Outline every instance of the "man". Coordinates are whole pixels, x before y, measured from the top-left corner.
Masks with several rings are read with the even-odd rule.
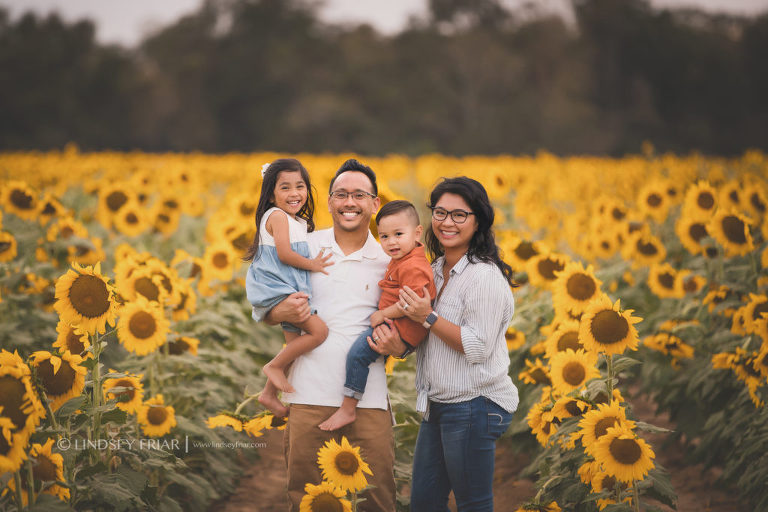
[[[292,294],[269,311],[254,311],[254,316],[274,325],[280,322],[298,323],[307,319],[314,308],[329,327],[329,336],[320,346],[296,359],[290,371],[289,380],[297,392],[283,394],[283,400],[290,404],[288,425],[285,437],[285,453],[288,470],[288,493],[292,511],[298,512],[306,483],[318,484],[323,480],[316,462],[318,451],[329,438],[339,440],[343,435],[354,445],[361,447],[361,455],[374,474],[367,481],[376,487],[362,495],[366,500],[357,508],[362,512],[393,512],[395,508],[393,420],[389,405],[383,359],[371,365],[365,393],[359,404],[356,421],[334,432],[324,432],[317,427],[342,404],[345,373],[346,354],[358,335],[369,326],[369,316],[377,309],[380,292],[378,281],[383,278],[389,259],[369,231],[370,220],[381,204],[377,194],[376,177],[372,169],[351,158],[340,167],[330,184],[328,205],[333,221],[332,228],[308,234],[311,258],[322,251],[331,252],[333,265],[326,267],[327,274],[316,272],[311,274],[312,294],[311,305],[303,293]],[[379,329],[375,335],[385,341],[390,350],[402,352],[406,349],[395,329]]]

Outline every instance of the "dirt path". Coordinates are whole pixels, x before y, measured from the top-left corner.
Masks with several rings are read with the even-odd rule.
[[[663,434],[643,435],[651,442],[659,462],[670,471],[673,486],[678,494],[678,512],[750,512],[750,508],[738,502],[735,491],[723,488],[716,484],[718,473],[714,468],[705,472],[700,465],[684,466],[684,451],[679,443],[662,447],[664,439]],[[267,444],[259,453],[262,458],[246,471],[236,492],[228,499],[212,508],[212,512],[285,512],[287,508],[285,488],[286,480],[282,448],[283,444],[283,431],[270,430],[260,440]],[[514,453],[508,444],[502,442],[498,444],[494,482],[494,496],[495,510],[502,512],[512,512],[521,504],[535,495],[534,482],[527,480],[518,480],[517,475],[528,462],[526,457]],[[667,417],[654,415],[652,403],[642,398],[632,399],[634,413],[639,419],[658,426],[673,428]],[[670,507],[652,503],[665,511],[673,511]]]

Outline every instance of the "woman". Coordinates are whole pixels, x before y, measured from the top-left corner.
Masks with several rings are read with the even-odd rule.
[[[504,336],[514,310],[511,288],[514,284],[512,268],[501,260],[492,230],[494,212],[486,192],[481,183],[466,177],[444,179],[429,195],[432,220],[426,234],[426,245],[433,258],[433,267],[437,296],[433,304],[406,287],[401,292],[401,308],[410,319],[424,324],[429,330],[428,339],[418,348],[416,384],[418,393],[417,409],[424,414],[414,453],[411,505],[412,512],[446,511],[449,492],[453,490],[459,511],[493,511],[492,488],[496,440],[505,432],[518,405],[518,392],[508,375],[509,359]]]

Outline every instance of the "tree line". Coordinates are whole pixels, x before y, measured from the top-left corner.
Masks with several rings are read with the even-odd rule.
[[[534,153],[542,148],[558,154],[622,154],[639,151],[643,141],[651,141],[658,150],[731,155],[752,147],[768,150],[768,12],[756,18],[707,14],[696,10],[656,10],[645,0],[573,0],[575,24],[536,10],[532,5],[513,11],[498,0],[430,0],[428,14],[388,37],[365,25],[332,25],[319,20],[314,4],[300,0],[206,0],[197,11],[149,35],[135,49],[98,43],[92,21],[65,22],[56,14],[43,17],[28,13],[12,21],[7,11],[0,8],[0,150],[56,149],[74,141],[84,150],[207,151],[356,152],[366,154],[467,154]]]

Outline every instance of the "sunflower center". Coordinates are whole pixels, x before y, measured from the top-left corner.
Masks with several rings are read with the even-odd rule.
[[[213,265],[217,268],[226,268],[229,263],[229,259],[226,254],[220,252],[216,254],[212,259]]]
[[[2,435],[2,430],[0,430],[0,456],[6,456],[10,452],[11,446],[6,439],[4,435]]]
[[[656,193],[652,193],[647,197],[646,201],[648,205],[655,208],[661,205],[662,201],[663,201],[662,196]]]
[[[170,199],[165,201],[164,200],[163,205],[167,208],[173,210],[178,209],[179,205],[177,201],[173,199]]]
[[[153,315],[145,311],[138,311],[132,315],[129,321],[129,329],[132,335],[140,339],[145,339],[150,337],[157,332],[157,323]]]
[[[54,462],[44,455],[37,455],[37,462],[33,469],[33,475],[35,479],[43,481],[54,481],[58,480],[57,475],[57,467]]]
[[[341,452],[334,458],[335,465],[338,471],[342,474],[347,476],[354,475],[357,471],[359,467],[359,463],[357,457],[353,453],[345,452]]]
[[[246,233],[242,233],[236,238],[232,242],[233,247],[239,250],[243,250],[247,248],[249,244],[249,238]]]
[[[577,350],[583,348],[583,345],[579,341],[578,332],[574,331],[569,331],[564,334],[558,339],[557,346],[558,351],[564,351],[568,349]]]
[[[161,406],[150,406],[147,415],[147,421],[153,425],[161,425],[165,422],[168,417],[168,413],[165,407]]]
[[[86,348],[81,336],[75,333],[74,329],[69,328],[66,338],[65,343],[69,351],[73,354],[81,354]]]
[[[704,224],[699,223],[695,223],[690,225],[689,230],[689,234],[694,241],[698,242],[705,237],[709,235]]]
[[[121,191],[114,191],[107,195],[106,204],[109,209],[114,212],[118,211],[128,200],[127,195]]]
[[[638,442],[634,439],[622,439],[618,438],[611,441],[609,450],[614,459],[620,463],[626,465],[631,465],[637,462],[642,457],[642,451]]]
[[[72,284],[69,291],[69,299],[76,312],[82,316],[88,318],[97,318],[103,315],[108,311],[110,306],[109,291],[105,282],[97,276],[82,274],[77,277]]]
[[[181,339],[179,339],[170,343],[169,344],[169,353],[172,355],[179,355],[185,352],[189,349],[189,345]]]
[[[697,201],[697,205],[701,208],[707,210],[711,209],[714,206],[715,202],[714,198],[710,192],[703,192],[698,194]]]
[[[2,253],[8,250],[12,245],[10,242],[8,242],[2,241],[4,242],[0,242],[0,253]]]
[[[584,301],[592,297],[596,290],[596,285],[594,280],[589,275],[582,273],[577,273],[570,277],[567,282],[567,290],[569,295],[575,299],[580,301]]]
[[[157,220],[162,224],[169,224],[171,219],[170,216],[164,213],[159,213],[157,216]]]
[[[629,331],[629,324],[625,318],[615,311],[611,310],[604,310],[597,313],[592,320],[591,325],[592,334],[597,342],[601,344],[612,344],[620,341],[625,338]]]
[[[697,279],[689,279],[685,281],[683,286],[684,290],[688,293],[692,293],[698,291],[698,284],[696,280]]]
[[[33,197],[22,190],[18,189],[14,189],[10,195],[10,199],[14,206],[20,209],[24,210],[28,210],[33,208]]]
[[[157,285],[148,277],[141,277],[136,280],[134,284],[134,288],[136,292],[145,297],[151,301],[158,301],[160,291]]]
[[[134,384],[132,381],[125,379],[121,379],[116,382],[114,387],[120,387],[125,388],[125,390],[117,393],[110,392],[116,398],[118,402],[129,402],[133,399],[135,395],[135,391]]]
[[[37,373],[44,386],[46,393],[54,397],[62,396],[72,390],[75,381],[76,373],[67,361],[62,360],[58,370],[54,375],[54,368],[49,359],[41,362],[38,366]]]
[[[202,269],[201,268],[199,264],[193,262],[192,267],[192,268],[190,272],[190,277],[192,278],[196,277],[200,274]]]
[[[283,417],[273,416],[271,422],[271,427],[273,428],[277,428],[281,427],[287,423]]]
[[[607,476],[603,479],[602,484],[602,490],[607,490],[611,491],[615,488],[616,482],[616,481],[615,477],[611,476]]]
[[[594,429],[595,439],[599,438],[606,434],[608,429],[619,423],[618,419],[614,417],[610,416],[602,419],[597,422]]]
[[[48,215],[48,216],[52,215],[56,213],[56,208],[52,203],[48,202],[49,203],[46,203],[41,213],[44,215]]]
[[[768,301],[767,301],[756,305],[753,312],[753,320],[757,320],[761,318],[761,314],[764,313],[768,313]]]
[[[675,276],[668,272],[664,272],[659,275],[658,278],[659,283],[666,289],[673,289],[675,281]]]
[[[8,375],[0,377],[0,406],[2,406],[2,415],[10,419],[14,423],[17,431],[25,425],[28,415],[23,410],[26,394],[26,388],[22,382],[10,376]]]
[[[612,217],[616,220],[618,221],[623,219],[626,215],[626,213],[621,209],[617,207],[616,207],[611,210]]]
[[[571,386],[578,386],[583,382],[586,376],[586,371],[583,365],[577,361],[573,361],[568,363],[563,367],[562,374],[564,380]]]
[[[546,373],[540,368],[537,368],[530,372],[530,375],[534,380],[537,384],[542,383],[549,383],[550,380]]]
[[[564,408],[572,416],[579,416],[583,414],[583,412],[579,407],[577,401],[573,400],[567,402]]]
[[[731,201],[737,204],[739,203],[739,195],[737,190],[732,190],[728,195]]]
[[[66,239],[71,237],[74,233],[74,232],[73,228],[69,226],[64,226],[60,231],[60,236],[62,239]]]
[[[655,244],[651,242],[647,242],[639,240],[636,245],[638,252],[646,256],[653,256],[658,253],[658,249]]]
[[[247,217],[253,214],[255,210],[255,208],[251,205],[241,203],[239,208],[242,215]]]
[[[550,281],[556,279],[555,271],[556,272],[563,270],[564,264],[550,258],[544,258],[539,262],[537,267],[540,275],[545,279]]]
[[[517,257],[518,257],[522,260],[526,261],[532,257],[537,255],[538,253],[531,242],[527,241],[523,241],[517,245],[514,251]]]
[[[134,212],[129,212],[125,217],[125,222],[132,225],[138,224],[139,220],[137,216]]]
[[[314,497],[309,508],[310,512],[343,512],[343,505],[339,499],[331,493],[327,492],[324,492]]]
[[[766,204],[761,199],[757,193],[753,193],[750,197],[750,202],[753,207],[760,212],[763,213],[766,211]]]
[[[721,224],[724,234],[729,241],[735,244],[746,244],[746,231],[744,222],[736,216],[730,215],[722,219]]]

